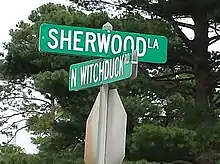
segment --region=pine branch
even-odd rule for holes
[[[173,27],[178,36],[180,37],[187,46],[189,49],[193,50],[193,48],[192,41],[187,38],[187,37],[183,32],[178,25],[178,24],[174,19],[171,15],[170,18],[167,19],[167,22],[168,20]]]
[[[6,144],[7,145],[16,137],[17,133],[23,129],[24,129],[34,124],[34,123],[27,125],[20,128],[16,130],[16,131],[13,136]]]
[[[220,61],[213,61],[213,62],[210,66],[212,67],[210,68],[215,68],[215,67],[220,65]]]
[[[209,28],[213,29],[214,30],[217,35],[219,31],[220,33],[220,29],[218,29],[216,23],[213,23],[216,25],[214,27],[210,25]]]
[[[170,114],[168,115],[164,115],[166,116],[160,115],[155,115],[157,116],[153,115],[149,115],[145,116],[153,119],[164,118],[162,119],[166,118],[170,118],[168,119],[175,118],[179,118],[183,117],[180,115]]]
[[[77,4],[82,7],[87,9],[92,9],[100,10],[103,8],[97,8],[99,3],[100,4],[111,6],[114,6],[126,8],[120,4],[118,4],[114,3],[101,0],[98,1],[94,0],[93,1],[89,0],[84,0],[78,3]],[[91,6],[89,5],[93,5],[93,7],[91,8]],[[74,0],[69,0],[72,1]],[[90,8],[88,8],[89,6]],[[84,5],[85,4],[87,5]]]
[[[208,45],[210,45],[220,40],[220,35],[216,35],[216,36],[209,38],[208,43]]]
[[[19,96],[14,96],[16,97],[6,97],[0,100],[8,99],[6,100],[11,99],[17,99],[22,98],[23,99],[32,100],[41,101],[49,105],[51,105],[51,103],[45,100],[37,98],[31,98]]]
[[[194,88],[192,87],[186,86],[185,85],[183,90],[180,85],[178,83],[174,83],[177,85],[175,86],[170,88],[166,88],[168,89],[167,92],[168,93],[173,91],[181,93],[181,94],[189,96],[190,95],[195,98]]]
[[[173,73],[167,74],[160,76],[152,77],[151,79],[155,80],[159,79],[172,77],[177,75],[186,74],[193,74],[193,72],[189,70],[182,70],[184,71],[180,71]]]
[[[211,84],[213,87],[217,87],[215,86],[219,84],[218,83],[220,80],[220,72],[214,72],[212,75],[213,79]]]
[[[175,21],[175,23],[179,26],[180,26],[192,29],[192,30],[196,30],[195,29],[194,25],[181,22]]]
[[[4,128],[0,130],[0,132],[2,132],[11,128],[13,124],[15,124],[19,123],[23,121],[27,121],[29,119],[22,119],[17,121],[16,121]]]
[[[182,81],[195,80],[195,77],[191,77],[187,78],[183,78],[169,79],[159,79],[155,81],[160,81],[163,82],[161,81],[166,82],[178,82]]]
[[[45,114],[42,112],[31,110],[32,111],[27,111],[16,113],[9,115],[0,117],[0,119],[5,119],[9,118],[20,115],[27,113],[32,113]]]
[[[17,113],[10,115],[0,117],[0,119],[5,119],[13,117],[19,115],[25,114],[27,112],[19,112],[21,113]]]
[[[173,161],[169,164],[195,164],[193,163],[188,161],[182,160],[175,160],[177,161]]]
[[[217,98],[213,101],[212,101],[210,106],[212,107],[210,108],[214,108],[216,106],[217,108],[220,104],[220,100],[219,102],[220,98],[219,96],[218,98]]]
[[[34,87],[30,86],[28,86],[25,84],[18,82],[13,81],[9,81],[9,85],[11,83],[17,85],[15,84],[20,85],[27,88],[32,89],[43,94],[46,94],[46,92],[43,92],[39,90]]]
[[[179,27],[180,26],[188,27],[189,28],[194,29],[194,26],[189,24],[184,23],[175,21],[172,15],[166,15],[166,19],[164,15],[163,16],[157,12],[157,8],[156,8],[152,6],[151,10],[159,16],[170,23],[173,27],[175,31],[176,31],[178,36],[184,41],[188,48],[192,50],[193,48],[192,41],[189,40]],[[102,0],[97,2],[102,3],[106,5],[110,5],[120,7],[127,9],[132,7],[133,11],[135,8],[136,10],[147,11],[151,9],[149,8],[143,7],[141,8],[133,5],[128,3],[117,4],[109,2],[103,1]],[[160,0],[159,3],[160,5],[165,5],[165,1],[164,0],[162,1]],[[89,0],[83,2],[88,2],[87,4],[92,1],[87,1]],[[93,2],[95,2],[94,0]],[[165,6],[161,6],[163,7]]]
[[[208,45],[210,45],[214,43],[219,40],[220,40],[220,33],[219,35],[220,29],[218,29],[218,27],[216,26],[218,26],[216,22],[214,22],[214,26],[213,28],[210,24],[209,28],[213,29],[216,35],[216,36],[209,38],[208,44],[209,43]]]
[[[164,11],[164,14],[161,14],[160,10],[158,13],[158,8],[152,6],[151,10],[154,11],[152,12],[159,16],[166,21],[167,21],[171,24],[174,29],[174,30],[177,34],[183,41],[189,49],[193,50],[193,42],[187,38],[187,37],[180,28],[179,26],[184,26],[190,28],[194,30],[194,26],[189,24],[184,23],[176,21],[175,20],[171,13],[169,11],[165,11],[165,2],[166,4],[165,0],[160,0],[159,3],[159,4]]]

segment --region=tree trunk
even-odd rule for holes
[[[211,71],[209,66],[208,41],[208,28],[207,13],[201,8],[203,7],[198,7],[195,11],[193,18],[195,25],[195,37],[193,41],[193,59],[195,62],[194,67],[194,71],[196,78],[195,90],[196,102],[196,106],[198,111],[198,115],[201,119],[202,126],[204,126],[210,123],[209,100],[210,80],[210,71]]]

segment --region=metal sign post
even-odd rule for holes
[[[97,155],[98,156],[97,160],[98,160],[97,164],[106,164],[106,135],[107,127],[108,109],[108,93],[109,91],[108,84],[105,84],[100,87],[100,104],[99,113],[98,130],[98,136]]]
[[[97,145],[98,159],[98,163],[96,164],[106,164],[106,133],[107,124],[108,112],[108,95],[109,89],[108,84],[103,84],[105,85],[101,85],[100,90],[100,100],[99,117],[98,134],[98,141]],[[103,25],[102,29],[111,31],[113,28],[113,27],[108,21],[107,23]]]

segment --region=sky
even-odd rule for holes
[[[2,23],[0,29],[0,42],[9,41],[9,35],[8,37],[9,29],[16,27],[15,26],[15,24],[21,20],[28,21],[28,17],[32,10],[36,9],[38,7],[43,4],[51,2],[54,3],[68,4],[69,3],[68,0],[5,0],[0,2],[0,20]]]
[[[32,10],[36,9],[38,7],[43,4],[51,2],[54,3],[59,3],[67,5],[69,3],[68,0],[5,0],[0,2],[0,21],[2,22],[0,28],[0,45],[2,42],[6,42],[10,41],[9,30],[13,28],[15,28],[16,23],[20,21],[21,20],[28,21],[28,17]],[[32,153],[37,152],[36,146],[30,143],[30,135],[25,130],[21,130],[18,134],[15,140],[14,139],[14,143],[20,146],[25,149],[27,153]],[[218,42],[217,42],[208,48],[211,50],[216,50],[220,51],[220,46],[218,46],[220,43]],[[190,39],[191,39],[195,36],[193,32],[186,29],[184,29],[184,34],[185,32]],[[0,52],[4,51],[3,50],[2,46],[0,46]],[[3,139],[4,138],[0,136],[0,143]]]

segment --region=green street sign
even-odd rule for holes
[[[165,63],[167,59],[167,38],[164,36],[151,35],[135,33],[116,31],[110,31],[99,29],[88,28],[58,25],[48,24],[42,24],[40,28],[39,43],[39,50],[42,52],[55,53],[81,56],[108,57],[113,57],[122,53],[128,50],[137,50],[138,55],[138,59],[140,62],[159,63]]]
[[[116,56],[112,58],[102,59],[97,59],[79,63],[71,65],[69,71],[69,90],[71,91],[75,91],[96,86],[100,86],[100,85],[122,80],[131,77],[132,73],[132,53],[124,53],[124,54]]]

